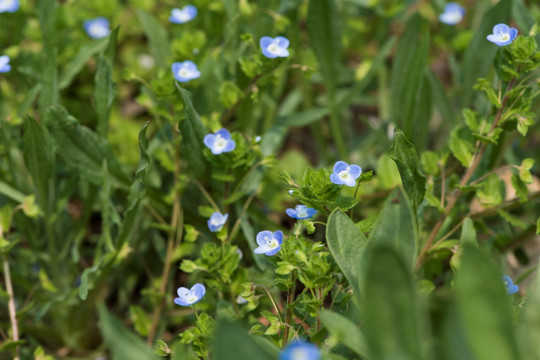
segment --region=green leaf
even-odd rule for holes
[[[501,275],[488,258],[476,247],[464,244],[460,263],[460,267],[456,277],[456,289],[459,314],[464,326],[468,342],[477,360],[510,360],[521,359],[516,338],[516,333],[513,328],[512,312],[508,296],[505,291]]]
[[[530,170],[534,165],[534,159],[528,158],[527,158],[522,161],[520,168],[519,166],[519,177],[524,183],[528,184],[532,184],[533,180]]]
[[[48,134],[45,131],[42,126],[29,116],[26,116],[24,123],[23,143],[24,149],[23,154],[25,163],[33,179],[36,190],[38,201],[43,211],[47,211],[48,206],[49,182],[52,176],[54,164],[53,160],[52,145],[48,138]]]
[[[94,96],[96,108],[97,120],[97,131],[100,136],[106,138],[108,133],[109,121],[110,113],[113,101],[116,96],[117,86],[113,79],[113,63],[119,27],[116,27],[108,37],[109,40],[106,48],[103,53],[99,55],[97,65],[97,71],[95,77],[95,87]]]
[[[430,86],[426,71],[429,43],[429,32],[422,30],[425,26],[424,22],[420,15],[417,13],[409,19],[403,35],[398,46],[393,67],[390,87],[391,91],[390,97],[391,101],[392,118],[404,132],[408,139],[412,139],[417,148],[423,149],[426,139],[428,123],[431,116],[431,110],[432,106]]]
[[[359,326],[344,316],[328,310],[322,310],[319,315],[322,322],[332,337],[336,338],[337,341],[343,344],[353,351],[358,355],[362,357],[366,357],[367,351],[364,336],[359,327]]]
[[[175,84],[181,95],[184,106],[186,118],[180,121],[179,126],[180,132],[182,136],[181,147],[184,158],[189,165],[192,171],[198,176],[202,176],[206,169],[206,165],[203,159],[203,138],[207,133],[206,129],[202,123],[200,118],[193,105],[190,92],[180,87],[178,83]]]
[[[341,43],[340,24],[340,19],[337,12],[336,2],[333,0],[310,0],[307,17],[307,27],[310,39],[310,44],[317,58],[329,95],[330,100],[334,97],[337,85],[337,81],[340,70]]]
[[[363,285],[362,313],[364,320],[364,331],[370,359],[402,359],[419,360],[424,358],[421,344],[422,334],[421,323],[418,312],[415,287],[410,267],[395,250],[383,246],[369,245],[365,253],[364,260],[366,261]]]
[[[426,179],[419,169],[419,163],[417,153],[412,143],[407,139],[402,131],[396,128],[394,134],[393,144],[389,152],[389,156],[394,160],[398,168],[402,180],[403,186],[408,196],[413,203],[413,209],[416,209],[417,207],[423,200],[426,188]]]
[[[148,141],[146,137],[146,133],[150,123],[148,120],[142,127],[139,133],[138,140],[139,138],[139,144],[140,156],[138,168],[135,175],[136,179],[141,183],[144,184],[147,171],[150,164],[150,159],[147,153],[148,145]]]
[[[379,214],[378,219],[372,232],[368,240],[370,244],[387,246],[398,251],[411,269],[416,257],[418,242],[418,233],[416,219],[410,203],[401,191],[396,190],[389,197]]]
[[[482,182],[482,186],[476,193],[476,195],[483,205],[492,206],[499,205],[503,200],[503,196],[501,190],[501,182],[497,174],[491,174],[487,179]]]
[[[536,271],[536,278],[533,286],[530,287],[528,291],[528,300],[525,304],[525,308],[523,318],[523,322],[524,330],[522,334],[525,338],[526,350],[529,356],[528,359],[534,359],[540,352],[540,344],[537,339],[540,339],[540,308],[538,305],[540,302],[540,266]],[[540,216],[537,222],[537,235],[540,234]]]
[[[491,34],[494,25],[500,23],[508,23],[511,15],[511,0],[502,0],[497,3],[484,14],[481,18],[482,20],[480,26],[474,30],[474,36],[465,52],[463,61],[464,65],[461,75],[462,89],[463,89],[461,105],[465,107],[471,103],[474,94],[473,87],[479,77],[485,77],[492,67],[491,66],[499,48],[499,47],[486,40],[486,35]]]
[[[80,175],[96,185],[101,184],[101,171],[103,161],[106,161],[111,174],[120,183],[125,185],[129,184],[129,180],[122,170],[120,165],[114,156],[110,147],[107,141],[86,127],[79,125],[76,119],[69,114],[65,109],[58,107],[52,107],[47,110],[45,117],[51,136],[54,140],[59,151],[57,153],[60,158],[70,167],[76,170]]]
[[[467,217],[464,222],[462,226],[462,231],[461,233],[460,242],[462,245],[467,244],[478,247],[478,243],[474,223],[469,217]]]
[[[260,360],[274,360],[273,356],[258,345],[239,325],[223,320],[218,323],[214,338],[215,338],[212,359],[219,360],[251,360],[255,359]]]
[[[462,165],[466,168],[470,166],[472,162],[472,154],[474,150],[474,145],[470,142],[466,136],[463,136],[464,131],[466,131],[465,127],[457,126],[452,132],[450,136],[450,149],[455,158],[460,161]]]
[[[103,49],[106,45],[109,40],[108,38],[104,38],[98,40],[83,44],[80,48],[77,54],[69,63],[66,68],[62,70],[58,85],[60,90],[67,88],[72,82],[75,77],[83,68],[91,57],[95,55]]]
[[[526,185],[520,178],[520,177],[515,174],[513,174],[511,180],[511,184],[514,189],[516,193],[516,195],[520,200],[523,204],[524,203],[528,201],[528,197],[529,191]]]
[[[105,342],[115,359],[120,360],[131,360],[135,359],[156,360],[161,358],[154,354],[153,350],[146,346],[140,338],[131,332],[117,319],[111,315],[103,304],[98,306],[99,318],[99,326]]]
[[[144,32],[149,41],[150,51],[156,62],[157,66],[162,68],[169,65],[167,62],[170,55],[170,46],[166,30],[162,26],[153,16],[141,9],[137,9],[137,15],[141,23]]]
[[[41,114],[44,114],[48,106],[57,105],[59,102],[59,95],[57,65],[57,49],[55,43],[57,38],[56,24],[58,4],[56,0],[44,0],[36,3],[36,8],[41,30],[41,37],[43,45],[41,68],[40,70],[41,76],[41,89],[39,101],[40,110]]]
[[[358,297],[360,293],[360,275],[361,269],[359,261],[366,245],[367,240],[363,234],[356,226],[354,222],[344,213],[338,209],[329,216],[326,233],[327,244],[334,259],[353,288]]]

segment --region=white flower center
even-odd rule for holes
[[[101,37],[105,37],[109,35],[109,29],[99,24],[95,23],[89,26],[89,34],[90,32],[93,36],[101,38]]]
[[[500,37],[501,41],[508,41],[510,38],[510,34],[506,33],[502,33],[504,34],[500,34]]]
[[[178,75],[183,78],[187,78],[191,75],[190,74],[189,70],[185,68],[181,68],[178,72]]]
[[[304,349],[300,348],[296,348],[291,351],[291,360],[309,360],[308,355]]]
[[[185,301],[190,304],[191,304],[197,301],[198,299],[198,298],[195,294],[191,293],[189,294],[185,297]]]
[[[182,22],[186,22],[191,20],[191,18],[187,11],[179,11],[181,12],[177,12],[176,16],[178,20]]]
[[[216,135],[215,144],[214,143],[215,148],[220,149],[222,149],[226,147],[228,141],[220,136],[221,135]]]
[[[272,53],[275,53],[279,51],[279,46],[278,48],[277,44],[273,43],[268,46],[267,50]]]
[[[307,208],[303,207],[299,208],[297,208],[297,216],[300,217],[307,217],[308,215]]]
[[[345,180],[349,178],[350,176],[349,172],[347,170],[343,170],[345,171],[340,172],[338,176],[342,179]]]
[[[265,237],[266,246],[271,249],[273,249],[279,246],[279,243],[275,240],[277,239]]]

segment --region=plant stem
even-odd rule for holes
[[[294,298],[296,290],[296,279],[291,272],[290,279],[292,282],[293,280],[294,285],[288,289],[287,296],[286,314],[285,323],[290,326],[292,315],[292,303],[294,302]],[[289,335],[289,326],[286,326],[284,330],[283,340],[282,345],[282,349],[283,347],[284,349],[287,344]]]
[[[428,239],[422,248],[415,263],[415,269],[418,270],[421,266],[424,259],[444,222],[457,202],[462,193],[460,189],[456,187],[448,202],[443,214],[432,230]],[[479,165],[482,158],[487,148],[487,144],[478,141],[475,147],[475,153],[474,153],[471,165],[468,167],[459,184],[460,187],[466,186],[469,182],[475,171]],[[513,87],[517,77],[514,77],[508,84],[505,94],[500,107],[497,112],[493,123],[487,136],[491,135],[498,124],[505,109],[509,98],[509,93]]]
[[[19,336],[18,325],[16,317],[16,309],[14,295],[9,265],[8,259],[7,255],[3,255],[3,262],[4,278],[6,286],[6,290],[8,294],[8,306],[10,319],[12,330],[12,337],[14,342],[17,342],[19,340]],[[19,360],[20,358],[18,344],[14,350],[15,353],[14,360]],[[0,223],[0,238],[3,238],[3,231]]]

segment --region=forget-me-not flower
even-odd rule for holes
[[[189,306],[194,304],[201,300],[204,296],[206,292],[205,286],[199,283],[196,283],[189,289],[182,287],[178,288],[177,291],[178,297],[173,300],[177,305],[184,306]]]
[[[301,341],[296,341],[289,344],[286,348],[282,350],[279,356],[279,360],[318,360],[321,358],[321,354],[319,350],[316,345],[307,342]]]
[[[493,34],[488,35],[486,39],[492,42],[498,46],[504,46],[510,44],[516,37],[519,31],[515,28],[511,28],[505,24],[496,24],[493,29]]]
[[[459,3],[451,2],[446,5],[443,13],[439,15],[439,20],[444,23],[448,25],[455,25],[459,23],[463,18],[465,14],[465,10]]]
[[[519,289],[519,287],[518,285],[513,283],[512,279],[508,276],[502,276],[504,284],[507,291],[507,294],[511,295],[516,293]]]
[[[195,6],[191,5],[187,5],[180,9],[176,8],[172,9],[170,18],[169,19],[170,22],[178,24],[182,24],[188,22],[192,20],[196,17],[197,13],[197,9]]]
[[[296,209],[288,208],[286,210],[287,215],[291,217],[296,219],[301,220],[313,217],[316,213],[317,212],[315,209],[307,207],[306,205],[298,205],[294,208]]]
[[[330,180],[335,184],[342,185],[346,185],[353,188],[356,184],[356,179],[360,177],[362,170],[360,166],[356,165],[349,165],[343,161],[339,161],[334,164],[333,172],[330,176]]]
[[[263,55],[268,58],[285,57],[289,57],[289,52],[287,49],[290,43],[288,39],[284,37],[279,36],[275,38],[265,36],[260,39],[260,44],[262,51]]]
[[[0,57],[0,73],[6,73],[10,71],[11,69],[10,63],[9,65],[10,60],[9,56],[5,55],[1,56]]]
[[[203,140],[205,145],[211,150],[212,154],[216,155],[234,150],[236,145],[234,140],[232,140],[231,135],[226,129],[220,129],[214,134],[207,134]]]
[[[108,19],[103,17],[99,17],[97,18],[84,21],[84,28],[86,32],[90,37],[94,39],[98,39],[106,37],[110,34],[110,24]]]
[[[177,62],[173,63],[171,67],[173,75],[177,81],[182,82],[187,82],[191,80],[199,78],[201,74],[197,67],[197,65],[190,60],[182,62]]]
[[[0,13],[8,12],[9,13],[13,13],[17,11],[19,9],[20,5],[19,0],[0,0]]]
[[[281,245],[283,241],[283,235],[282,231],[276,231],[272,233],[271,231],[262,231],[257,234],[256,239],[258,246],[254,251],[255,254],[264,254],[270,256],[274,255],[281,249]]]
[[[216,232],[220,231],[223,227],[228,218],[228,214],[223,215],[219,212],[214,212],[211,216],[209,220],[207,222],[209,228],[211,232]]]

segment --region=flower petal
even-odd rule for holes
[[[231,139],[231,135],[227,129],[223,128],[216,132],[216,135],[218,135],[222,138],[226,140],[230,140]]]
[[[205,286],[200,283],[197,283],[193,285],[190,291],[196,296],[199,300],[203,298],[206,292]]]
[[[347,169],[349,165],[346,162],[342,161],[337,161],[334,166],[333,169],[333,173],[338,174],[343,171]]]
[[[274,40],[273,38],[266,36],[262,36],[260,40],[260,46],[262,49],[266,49]]]
[[[342,185],[345,184],[341,178],[335,173],[332,173],[330,176],[330,178],[331,182],[338,185]]]
[[[297,212],[296,210],[291,208],[287,208],[285,211],[287,215],[293,218],[297,219]]]
[[[270,231],[265,230],[267,231],[262,231],[258,233],[256,237],[256,241],[259,246],[266,246],[266,242],[265,238],[269,238],[270,239],[274,237],[273,233]]]
[[[281,36],[277,36],[279,37],[274,38],[274,40],[280,48],[284,48],[285,49],[289,47],[290,41],[286,38]]]
[[[188,295],[190,290],[184,287],[181,287],[177,289],[177,293],[180,298],[183,298],[187,296]]]
[[[280,246],[282,244],[283,240],[283,232],[279,230],[273,233],[273,238],[276,239]]]
[[[216,136],[213,134],[208,134],[204,137],[203,141],[206,146],[211,149],[213,148],[215,142]]]
[[[362,170],[360,166],[356,165],[350,165],[349,168],[349,173],[353,179],[355,179],[359,178],[362,172]]]

